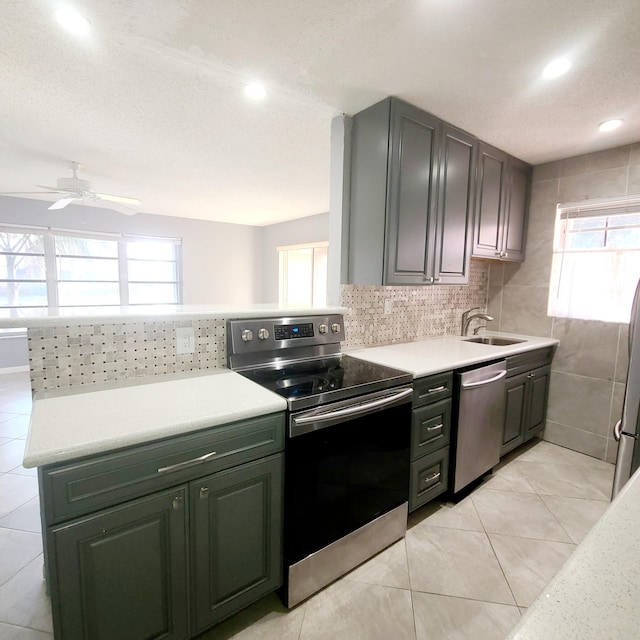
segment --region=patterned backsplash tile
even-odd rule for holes
[[[56,326],[27,330],[32,389],[36,392],[87,384],[226,367],[226,319],[207,319],[203,320],[125,322],[121,323]],[[345,315],[346,340],[343,344],[344,349],[412,341],[424,338],[459,333],[461,312],[473,306],[487,308],[488,262],[472,260],[469,286],[397,286],[391,287],[343,285],[341,289],[341,305],[350,309]],[[196,346],[195,352],[183,355],[176,354],[175,331],[177,327],[194,327]],[[385,314],[385,303],[390,300],[390,313]]]
[[[73,386],[141,377],[226,367],[226,319],[212,319],[210,320],[135,322],[104,324],[57,326],[28,330],[28,342],[32,389],[36,392]],[[195,329],[195,352],[182,355],[176,353],[175,328],[191,326]]]
[[[376,346],[460,333],[461,312],[472,307],[486,308],[489,262],[472,259],[468,286],[441,285],[433,286],[368,286],[342,285],[340,305],[350,309],[345,316],[346,341],[342,344],[344,349]],[[390,314],[385,314],[385,301],[391,305]]]

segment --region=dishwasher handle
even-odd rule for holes
[[[465,383],[461,384],[461,388],[464,389],[474,388],[495,382],[501,379],[506,376],[507,372],[506,370],[502,370],[496,375],[488,379],[475,382]]]

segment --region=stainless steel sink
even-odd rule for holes
[[[506,338],[494,336],[479,336],[477,337],[469,338],[465,339],[465,341],[482,344],[497,346],[506,346],[515,344],[525,342],[524,340],[510,338]]]

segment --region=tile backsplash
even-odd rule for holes
[[[472,307],[486,308],[489,263],[481,260],[471,260],[469,285],[405,286],[372,286],[342,285],[340,305],[350,309],[345,316],[346,342],[342,345],[346,349],[390,344],[459,333],[462,312]],[[390,308],[390,313],[385,314],[385,302]]]
[[[226,319],[200,319],[191,321],[148,321],[100,324],[57,326],[28,330],[28,343],[32,390],[36,392],[87,384],[224,367],[226,366]],[[195,352],[182,355],[176,353],[175,331],[176,327],[193,327],[195,335]]]
[[[32,389],[36,392],[67,388],[73,386],[226,367],[226,318],[172,321],[138,321],[80,325],[70,324],[27,330]],[[345,349],[410,341],[423,338],[458,333],[461,312],[473,306],[487,307],[488,262],[472,260],[469,286],[408,286],[382,287],[342,285],[340,305],[348,308],[345,318],[346,342],[342,344]],[[180,355],[176,353],[175,331],[177,327],[194,327],[196,348],[194,353]],[[385,300],[389,311],[385,315]]]

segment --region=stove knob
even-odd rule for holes
[[[252,340],[253,338],[253,333],[250,329],[246,329],[242,331],[241,336],[241,337],[244,342],[248,342]]]
[[[331,331],[334,333],[339,333],[341,329],[341,325],[338,323],[333,323],[331,326]]]
[[[269,330],[265,328],[261,328],[258,332],[258,338],[261,340],[266,340],[268,339],[270,335]]]
[[[328,332],[328,326],[325,324],[320,324],[319,327],[319,333],[323,335],[327,334]]]

